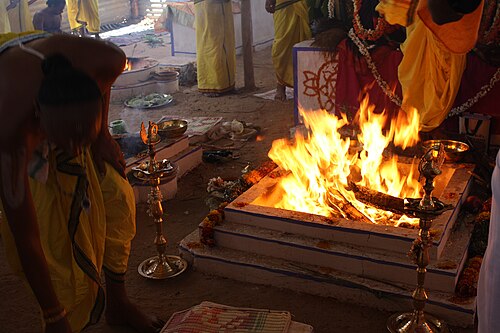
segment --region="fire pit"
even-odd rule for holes
[[[157,71],[159,64],[157,60],[149,58],[132,58],[128,57],[127,60],[126,65],[123,72],[117,79],[114,84],[114,86],[119,87],[134,85],[135,84],[146,81]]]
[[[193,233],[182,242],[181,250],[199,269],[226,276],[259,283],[263,282],[306,292],[393,310],[408,306],[409,296],[415,285],[415,266],[407,259],[407,254],[418,234],[418,220],[397,212],[394,208],[408,198],[422,198],[422,186],[418,178],[419,155],[416,159],[388,155],[387,149],[391,143],[403,148],[415,145],[418,140],[418,117],[415,112],[394,120],[388,126],[384,115],[376,115],[365,101],[360,109],[358,143],[360,149],[352,150],[351,139],[341,136],[341,129],[350,125],[345,117],[337,118],[322,111],[306,112],[302,114],[309,133],[296,135],[293,141],[283,139],[274,141],[269,156],[279,167],[224,208],[225,221],[213,229],[216,249],[193,247],[189,245],[198,237]],[[427,308],[430,312],[443,317],[453,324],[466,326],[473,323],[474,301],[458,303],[452,301],[458,278],[467,257],[470,230],[455,232],[453,227],[470,188],[473,165],[463,164],[445,164],[435,182],[434,196],[453,207],[435,219],[430,231],[433,245],[430,250],[431,263],[427,268],[426,288],[433,290]]]
[[[156,75],[160,66],[158,61],[154,59],[148,58],[129,57],[123,72],[116,80],[111,90],[111,101],[114,103],[121,103],[130,98],[142,95],[147,95],[153,93],[165,93],[169,94],[178,91],[178,75],[165,76],[161,76]]]

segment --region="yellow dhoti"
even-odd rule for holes
[[[476,41],[483,4],[482,4],[473,12],[464,16],[458,21],[439,26],[434,23],[426,5],[427,1],[420,1],[413,23],[407,27],[407,37],[401,48],[404,56],[398,68],[398,76],[402,87],[403,99],[403,111],[413,107],[418,110],[420,117],[420,126],[422,131],[430,131],[438,127],[446,118],[454,103],[466,64],[466,53],[471,50]],[[389,23],[405,24],[409,2],[405,0],[382,0],[376,9],[384,15]]]
[[[32,17],[29,8],[28,4],[28,0],[20,0],[16,7],[8,11],[11,32],[21,32],[31,31],[35,29],[32,22]]]
[[[102,268],[113,279],[122,280],[126,270],[131,241],[135,233],[135,206],[132,188],[112,167],[108,166],[106,176],[100,180],[92,161],[91,155],[88,151],[76,159],[70,159],[53,151],[49,155],[49,171],[47,180],[44,184],[30,177],[30,186],[39,226],[41,243],[48,265],[53,286],[59,300],[68,312],[68,319],[74,332],[79,332],[88,324],[97,323],[105,306],[101,277]],[[2,223],[2,231],[8,260],[16,273],[23,274],[11,233],[7,223]]]
[[[278,82],[283,85],[293,87],[293,62],[292,49],[295,44],[307,39],[311,38],[311,31],[309,25],[309,20],[307,6],[304,0],[295,1],[293,0],[277,0],[276,5],[276,10],[273,15],[274,23],[275,36],[272,48],[272,59]]]
[[[236,59],[234,26],[232,8],[231,2],[227,0],[203,0],[199,2],[195,1],[195,19],[196,41],[198,90],[202,92],[222,93],[234,89],[236,68]]]
[[[37,39],[46,37],[51,35],[47,33],[42,31],[27,31],[29,32],[17,33],[12,32],[6,33],[0,33],[0,53],[1,53],[10,47],[14,47],[19,45],[19,42],[24,43]]]
[[[67,7],[68,21],[72,30],[76,30],[82,27],[82,25],[85,26],[89,33],[100,33],[100,20],[98,8],[98,0],[66,0]]]
[[[8,2],[5,0],[0,0],[0,34],[11,32],[10,22],[8,14],[6,8],[8,6]]]

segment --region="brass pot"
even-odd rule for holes
[[[162,121],[158,123],[158,133],[161,137],[166,139],[170,139],[182,136],[186,132],[188,125],[187,121],[178,119],[173,119],[175,120],[170,120]]]

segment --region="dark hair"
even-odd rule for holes
[[[48,7],[52,7],[62,3],[66,4],[65,0],[47,0],[46,3],[46,4]]]
[[[55,141],[56,144],[61,144],[61,141],[68,141],[75,145],[81,145],[91,140],[91,134],[96,122],[101,115],[101,107],[94,107],[90,105],[85,111],[72,109],[72,107],[83,106],[88,102],[101,102],[101,93],[97,84],[93,79],[83,72],[73,67],[70,61],[64,56],[60,54],[48,55],[43,61],[41,65],[44,76],[42,80],[38,95],[38,103],[40,106],[40,121],[49,139]],[[56,107],[49,110],[44,110],[44,107]]]
[[[44,76],[38,94],[38,100],[41,105],[64,105],[95,100],[101,98],[101,92],[95,81],[86,74],[74,68],[67,58],[59,54],[47,56],[42,62],[42,69]]]

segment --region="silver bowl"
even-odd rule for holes
[[[433,148],[438,148],[440,144],[444,145],[445,156],[445,160],[451,162],[456,162],[460,161],[469,150],[469,146],[465,143],[459,141],[451,140],[429,140],[422,143],[422,147],[426,150]]]
[[[186,132],[188,125],[187,121],[178,119],[173,119],[175,120],[170,120],[162,121],[158,123],[158,134],[163,138],[169,139],[179,137],[183,135]]]

